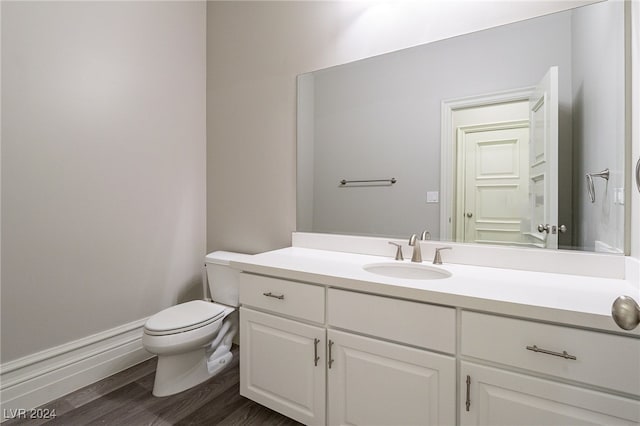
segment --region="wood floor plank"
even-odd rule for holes
[[[55,413],[56,418],[57,417],[73,410],[76,408],[63,399],[59,399],[38,407],[39,409],[48,410],[47,413]],[[8,420],[2,423],[2,426],[13,426],[17,425],[24,426],[40,426],[50,421],[52,419],[43,418],[23,419],[17,418]]]
[[[192,392],[185,396],[175,400],[174,404],[165,404],[161,401],[157,401],[154,405],[152,409],[158,418],[170,424],[174,424],[178,423],[183,419],[202,409],[209,410],[214,409],[222,404],[228,399],[230,395],[238,395],[239,383],[237,375],[234,371],[228,371],[226,375],[223,373],[219,375],[217,381],[215,378],[207,382],[206,386],[200,386]]]
[[[157,360],[155,357],[122,371],[51,402],[37,408],[51,412],[55,412],[57,418],[63,416],[71,411],[115,390],[127,385],[133,381],[145,376],[151,374],[153,385],[153,376],[156,368]],[[3,426],[21,425],[24,426],[38,426],[48,422],[52,419],[14,419],[3,422]]]
[[[231,389],[213,400],[207,405],[176,422],[177,425],[193,425],[218,424],[225,418],[246,403],[246,399],[241,397],[237,389]]]
[[[239,356],[238,347],[233,348],[234,357],[228,368],[205,383],[175,395],[159,398],[152,395],[156,363],[155,359],[147,361],[101,381],[44,405],[40,408],[56,409],[57,418],[50,420],[37,420],[15,419],[6,421],[2,426],[27,426],[56,425],[73,426],[96,425],[138,426],[147,425],[163,426],[174,425],[258,425],[287,426],[299,425],[301,424],[239,395]]]
[[[71,411],[59,416],[45,424],[48,426],[61,425],[85,425],[90,424],[98,420],[106,413],[114,413],[113,416],[117,416],[124,405],[140,403],[148,398],[148,390],[133,382],[118,389],[102,397],[96,399]]]
[[[220,421],[217,425],[232,426],[265,425],[273,425],[277,423],[284,426],[295,425],[302,425],[296,421],[258,404],[250,400],[245,399],[248,403],[244,404],[231,414]]]
[[[155,378],[155,371],[135,381],[138,384],[146,389],[151,393],[153,389]]]
[[[100,397],[110,393],[130,383],[150,374],[153,375],[155,371],[158,358],[154,357],[135,366],[127,369],[91,385],[67,395],[64,399],[74,406],[79,407],[88,403]]]
[[[115,424],[119,425],[140,424],[172,424],[189,415],[213,399],[226,392],[237,392],[238,380],[238,363],[235,359],[228,368],[208,381],[200,385],[175,395],[160,398],[150,395],[142,401],[134,401],[124,404],[119,413],[108,413],[95,420],[101,424]]]

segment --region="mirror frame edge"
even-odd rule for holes
[[[632,180],[633,169],[632,140],[632,90],[634,89],[632,83],[632,49],[633,45],[632,34],[632,5],[630,0],[624,1],[624,9],[623,13],[624,25],[624,93],[625,93],[624,106],[625,115],[624,120],[624,156],[625,160],[624,165],[624,220],[624,256],[631,256],[631,230],[632,211],[631,207],[632,189],[633,185]]]

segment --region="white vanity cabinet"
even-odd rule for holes
[[[456,383],[456,368],[455,353],[455,309],[341,290],[257,275],[242,273],[240,280],[240,390],[242,395],[306,424],[341,424],[380,425],[398,424],[455,425]]]
[[[465,425],[515,425],[546,424],[553,425],[580,424],[635,425],[640,424],[640,402],[636,399],[640,394],[640,340],[634,338],[467,311],[463,311],[461,331],[461,365],[459,386],[460,392],[460,424]],[[560,383],[563,379],[577,384]],[[613,393],[629,394],[627,398]]]
[[[473,311],[467,308],[440,305],[375,294],[375,286],[369,293],[334,287],[329,283],[318,285],[242,272],[240,280],[240,362],[241,394],[305,424],[354,425],[418,424],[423,425],[566,425],[581,424],[640,425],[640,339],[636,337]]]
[[[415,347],[455,353],[455,309],[396,299],[329,288],[327,300],[327,326],[348,331],[331,329],[327,331],[328,347],[328,425],[390,425],[394,424],[419,425],[455,425],[455,358]],[[365,334],[372,337],[358,336],[352,332]]]
[[[326,359],[325,355],[326,331],[324,327],[325,297],[325,288],[321,287],[272,278],[245,274],[241,274],[240,283],[240,354],[240,394],[296,420],[309,425],[324,425],[326,408]],[[252,309],[245,306],[272,312],[276,315]],[[308,324],[316,321],[319,325]]]

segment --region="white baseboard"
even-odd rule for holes
[[[135,365],[153,356],[143,348],[141,340],[145,318],[34,354],[0,365],[0,406],[2,413],[1,421],[6,420],[8,416],[20,409],[32,409]]]

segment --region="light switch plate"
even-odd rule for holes
[[[428,192],[427,193],[427,203],[438,203],[439,201],[439,192],[437,191],[430,191]]]

